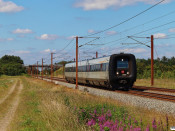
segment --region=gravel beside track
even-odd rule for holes
[[[131,105],[136,106],[142,107],[150,110],[154,110],[156,111],[170,114],[175,117],[175,103],[166,101],[156,100],[158,99],[153,99],[137,96],[132,95],[128,94],[119,93],[111,91],[100,89],[93,88],[80,85],[79,86],[79,90],[83,91],[84,92],[89,92],[87,93],[92,94],[97,96],[101,96],[113,99],[115,99],[121,102],[126,103]],[[52,81],[56,84],[63,85],[67,87],[75,89],[75,84],[65,83],[66,82],[54,81],[54,80]],[[48,79],[43,79],[45,80],[50,82],[50,80]]]

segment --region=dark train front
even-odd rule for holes
[[[134,55],[130,54],[126,54],[120,53],[122,54],[117,54],[111,55],[109,63],[109,79],[110,85],[111,85],[113,89],[117,89],[121,88],[125,90],[127,90],[133,86],[133,84],[136,80],[137,71],[136,68],[136,60]]]

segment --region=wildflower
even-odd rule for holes
[[[87,124],[89,125],[87,126],[92,126],[96,124],[95,120],[94,119],[90,119],[92,120],[89,120]]]
[[[107,115],[109,118],[112,117],[111,111],[109,110],[108,109]]]
[[[117,131],[123,131],[123,127],[119,127],[119,130]]]
[[[111,128],[112,123],[108,121],[106,121],[103,126],[106,127]]]
[[[103,123],[105,120],[105,116],[101,115],[103,116],[99,116],[98,119],[100,123]]]
[[[116,123],[111,126],[111,131],[116,131],[116,130],[118,126],[118,124]]]
[[[95,115],[97,112],[95,108],[94,113]]]
[[[104,112],[104,108],[103,107],[101,111],[103,115]]]
[[[146,129],[146,131],[149,131],[149,124]]]
[[[128,122],[131,118],[131,116],[128,116]]]
[[[141,131],[141,128],[139,127],[135,128],[134,127],[134,131]]]
[[[122,125],[122,121],[121,120],[120,125]]]
[[[155,128],[155,131],[157,127],[155,117],[154,120],[152,121],[152,125],[153,131]]]
[[[130,129],[131,131],[133,127],[133,126],[131,124]]]
[[[155,125],[156,123],[155,117],[152,122],[152,125]]]

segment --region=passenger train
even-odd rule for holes
[[[121,88],[125,90],[127,90],[132,87],[134,83],[136,80],[136,76],[137,72],[136,67],[136,60],[134,55],[132,54],[127,54],[122,53],[118,54],[114,54],[110,56],[106,57],[88,60],[78,62],[78,83],[88,84],[98,86],[102,86],[110,88],[114,90],[117,89]],[[65,77],[66,81],[73,83],[77,82],[76,81],[76,64],[75,62],[73,63],[69,63],[65,65]]]

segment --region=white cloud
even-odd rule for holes
[[[156,33],[158,34],[154,34],[154,38],[166,38],[166,34],[162,33]]]
[[[69,40],[76,38],[75,37],[77,36],[71,36],[69,37],[65,38]]]
[[[131,53],[146,53],[147,51],[147,50],[143,48],[129,49],[130,48],[126,49],[120,50],[120,52]]]
[[[14,41],[13,40],[15,39],[11,38],[0,38],[0,42]]]
[[[169,29],[169,32],[175,32],[175,28],[171,28],[173,29]]]
[[[41,52],[47,53],[50,53],[52,51],[49,49],[47,49]]]
[[[26,51],[20,50],[22,51],[16,51],[13,53],[18,54],[29,54],[30,52],[31,51]]]
[[[17,29],[13,31],[12,32],[12,33],[17,34],[28,34],[33,33],[32,30],[28,29],[18,29],[20,28]]]
[[[52,34],[44,34],[38,37],[35,38],[42,40],[54,40],[58,39],[58,35]]]
[[[8,13],[17,12],[24,10],[24,7],[16,5],[16,4],[10,1],[8,1],[0,0],[0,12],[4,13]]]
[[[54,50],[48,49],[44,49],[46,50],[41,51],[41,53],[51,53],[51,52],[55,53],[56,52],[55,48]]]
[[[13,41],[15,39],[11,38],[8,38],[5,40],[9,41]]]
[[[118,33],[115,31],[107,31],[106,34],[109,35],[114,35]]]
[[[136,4],[136,3],[141,2],[149,4],[156,4],[154,3],[158,2],[158,0],[80,0],[74,4],[75,7],[79,7],[84,9],[85,10],[101,10],[106,9],[111,7],[118,8],[125,6]],[[167,3],[171,1],[172,0],[167,0],[167,1],[163,3]]]
[[[90,29],[89,28],[88,33],[94,33],[96,32],[92,29]]]

